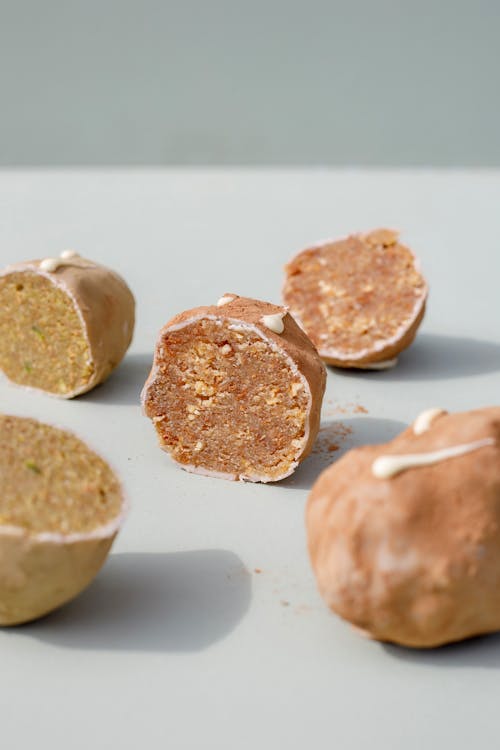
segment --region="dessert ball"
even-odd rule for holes
[[[1,482],[0,505],[0,625],[15,625],[35,619],[53,610],[74,597],[88,585],[102,566],[123,520],[125,508],[123,493],[119,481],[109,466],[74,435],[32,419],[0,415],[0,472]]]
[[[279,480],[291,474],[300,461],[308,455],[318,432],[321,406],[326,380],[325,368],[314,347],[286,309],[264,302],[229,294],[222,297],[216,305],[189,310],[174,317],[160,332],[155,351],[153,367],[142,394],[145,413],[152,419],[162,446],[183,469],[214,477],[266,482]]]
[[[350,451],[320,475],[309,496],[306,519],[310,556],[321,594],[332,610],[376,639],[414,647],[432,647],[500,629],[500,406],[451,415],[435,408],[424,412],[411,427],[388,444],[358,448]]]
[[[123,358],[131,342],[134,328],[135,300],[124,280],[112,270],[80,257],[73,251],[64,251],[60,257],[31,261],[10,266],[0,273],[0,368],[11,382],[38,389],[63,398],[70,398],[88,391],[105,380]]]
[[[297,321],[307,333],[325,362],[340,367],[368,369],[383,369],[396,365],[398,354],[412,343],[424,314],[428,290],[417,261],[412,252],[398,241],[398,234],[392,230],[380,229],[367,234],[357,234],[336,242],[329,242],[309,248],[300,253],[287,264],[283,295],[284,301]]]

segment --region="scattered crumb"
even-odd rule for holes
[[[254,568],[254,573],[259,574],[263,573],[261,572],[263,571],[259,568]]]
[[[353,428],[341,422],[334,422],[326,424],[320,427],[319,434],[326,434],[331,436],[333,433],[337,434],[341,437],[346,437],[352,434]]]
[[[352,427],[336,420],[332,420],[323,424],[320,428],[312,453],[320,463],[320,467],[330,465],[334,458],[331,454],[348,449],[350,446],[350,438],[354,431]]]
[[[341,422],[335,421],[322,426],[320,429],[313,451],[316,454],[322,454],[334,452],[340,449],[342,445],[353,432],[352,427],[346,425]]]
[[[363,405],[359,404],[355,404],[353,407],[353,412],[355,413],[359,413],[366,414],[369,412],[368,411]]]
[[[281,600],[280,604],[284,607],[286,607],[290,606],[290,602],[289,602],[286,600]]]
[[[360,403],[349,402],[345,404],[341,404],[332,400],[328,400],[326,404],[331,404],[333,408],[327,409],[324,413],[328,416],[335,416],[339,414],[345,415],[358,414],[369,414],[368,409]]]

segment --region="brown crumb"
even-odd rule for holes
[[[381,245],[387,247],[393,245],[397,242],[399,235],[398,231],[387,229],[376,229],[364,235],[364,240],[368,245],[373,246]]]
[[[259,574],[263,573],[261,572],[263,571],[259,568],[254,568],[254,573]]]
[[[281,600],[280,604],[284,607],[286,607],[290,606],[290,602],[289,602],[285,600]]]
[[[368,411],[365,407],[360,404],[356,404],[354,405],[353,406],[353,413],[359,413],[366,414],[369,412]]]
[[[337,451],[341,450],[352,434],[353,428],[337,420],[326,423],[321,427],[315,444],[313,450],[313,454],[321,457],[329,463],[331,460],[330,454]]]
[[[345,415],[356,414],[369,414],[368,409],[361,404],[349,402],[342,405],[330,399],[327,403],[332,405],[333,408],[326,411],[326,416],[335,416],[339,414]]]

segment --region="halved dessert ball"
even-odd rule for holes
[[[145,385],[142,396],[145,412],[153,421],[161,445],[179,465],[190,471],[221,478],[268,482],[287,477],[310,451],[318,431],[321,405],[326,380],[325,369],[313,345],[285,309],[268,303],[226,294],[216,305],[188,310],[173,318],[160,332],[156,347],[152,371]]]
[[[286,276],[283,293],[284,302],[311,339],[325,362],[340,367],[374,369],[383,369],[396,364],[398,354],[411,344],[424,315],[428,289],[413,253],[398,241],[398,233],[381,228],[365,235],[358,234],[339,241],[321,244],[299,253],[285,268]]]
[[[74,597],[90,583],[103,564],[124,518],[125,504],[120,482],[106,462],[72,434],[31,419],[0,414],[0,625],[15,625],[35,619],[53,610]]]
[[[134,327],[135,305],[134,297],[124,280],[112,270],[82,258],[72,251],[66,251],[58,258],[30,261],[10,266],[0,273],[0,368],[9,380],[17,384],[38,389],[63,398],[70,398],[90,390],[105,380],[122,359],[131,343]]]
[[[453,415],[437,409],[424,411],[409,428],[388,444],[353,449],[319,476],[309,496],[306,518],[310,556],[320,591],[330,608],[373,638],[413,647],[432,647],[500,629],[500,407],[492,407]]]

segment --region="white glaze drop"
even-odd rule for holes
[[[419,435],[429,430],[434,420],[441,415],[447,414],[446,410],[439,408],[430,408],[418,415],[413,424],[413,431],[415,435]]]
[[[388,479],[408,469],[423,466],[430,465],[477,450],[495,443],[494,438],[486,438],[477,441],[461,445],[453,446],[432,452],[416,454],[396,455],[387,455],[378,457],[372,464],[372,473],[377,478],[384,479]]]
[[[261,321],[267,328],[275,333],[280,334],[284,332],[284,328],[283,317],[287,314],[286,310],[282,312],[269,315],[265,315],[261,317]]]
[[[219,299],[216,304],[217,307],[221,307],[229,303],[235,299],[236,297],[232,295],[225,295],[220,298]]]
[[[41,261],[39,265],[40,269],[49,272],[54,272],[59,267],[60,263],[59,259],[53,258],[46,258]]]
[[[64,260],[71,259],[76,257],[80,257],[78,253],[74,250],[68,249],[69,250],[65,250],[60,253],[60,258]]]
[[[39,265],[39,269],[49,272],[55,272],[59,267],[64,265],[68,265],[70,261],[76,258],[80,258],[79,254],[73,250],[64,250],[58,258],[46,258],[41,261]]]
[[[398,361],[398,357],[391,359],[383,361],[365,364],[360,366],[360,369],[373,370],[385,370],[390,369],[396,366]]]

